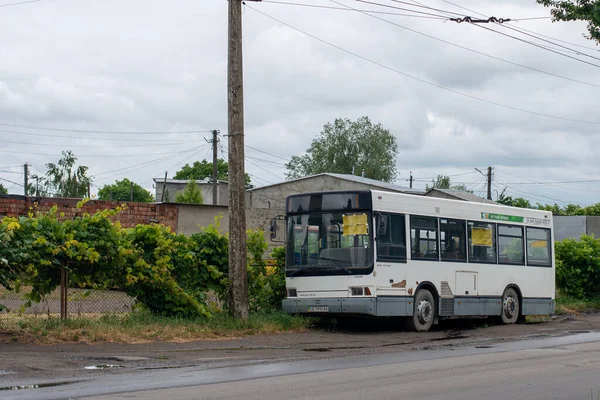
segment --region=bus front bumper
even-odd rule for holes
[[[330,314],[344,314],[367,315],[377,315],[377,303],[376,298],[287,298],[282,301],[282,307],[284,312],[291,314],[313,314],[317,315]]]

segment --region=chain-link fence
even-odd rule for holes
[[[130,312],[135,303],[135,299],[120,291],[112,290],[97,290],[73,288],[68,288],[66,297],[67,303],[67,317],[93,317],[105,314],[117,314]],[[57,287],[53,292],[43,298],[41,302],[28,304],[26,295],[31,292],[31,287],[21,287],[18,293],[14,291],[10,291],[0,286],[0,304],[7,308],[0,312],[0,321],[20,315],[61,317],[61,288]]]

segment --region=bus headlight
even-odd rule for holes
[[[294,288],[288,288],[287,291],[287,297],[297,297],[297,290]]]

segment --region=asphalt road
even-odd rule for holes
[[[600,398],[600,333],[587,333],[542,339],[498,344],[490,346],[475,346],[329,359],[202,370],[192,368],[152,371],[146,373],[100,376],[96,379],[52,388],[6,391],[0,392],[1,399],[170,399],[305,399],[446,399],[594,399]]]

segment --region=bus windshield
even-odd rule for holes
[[[288,243],[286,269],[286,276],[348,275],[360,275],[372,273],[373,268],[373,260],[371,218],[371,213],[358,211],[357,212],[331,211],[288,216]]]

